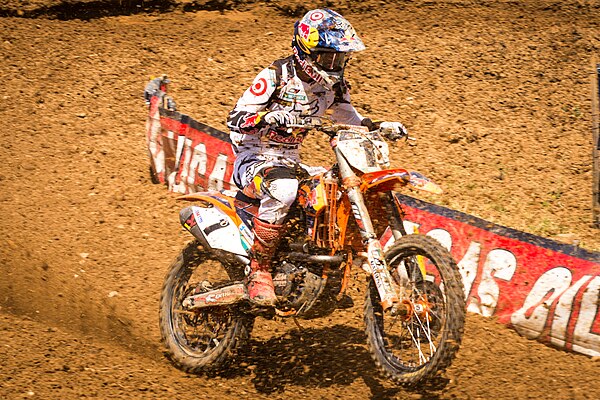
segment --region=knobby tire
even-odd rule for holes
[[[248,339],[253,325],[254,318],[241,312],[235,305],[206,308],[196,312],[184,314],[186,311],[182,309],[181,302],[189,288],[199,282],[189,282],[194,272],[212,262],[211,269],[216,264],[222,267],[223,276],[228,276],[229,281],[239,281],[243,275],[242,268],[231,268],[216,257],[205,251],[197,241],[192,241],[184,248],[170,266],[162,288],[160,300],[159,321],[162,340],[167,357],[180,369],[188,373],[217,372],[223,368],[233,357],[236,350],[242,342]],[[209,325],[209,320],[220,316],[224,319],[223,326],[219,338],[208,339],[208,343],[203,343],[205,348],[198,348],[191,343],[194,336],[192,333],[186,333],[186,329],[196,330],[197,325],[190,323],[196,320],[205,320],[205,325]],[[206,326],[200,325],[198,332],[206,331]],[[222,281],[218,284],[228,284]]]
[[[364,308],[364,316],[369,347],[371,355],[381,372],[387,377],[400,384],[410,386],[440,373],[450,365],[461,343],[465,320],[465,303],[462,280],[456,264],[447,250],[435,239],[422,235],[408,235],[399,239],[384,255],[391,271],[400,264],[409,269],[408,275],[416,278],[407,285],[412,287],[412,293],[418,293],[428,301],[443,300],[431,314],[436,316],[424,322],[425,318],[415,322],[415,318],[389,323],[383,321],[396,317],[386,317],[380,303],[379,294],[371,278]],[[423,279],[414,262],[417,256],[430,260],[428,269],[435,269],[440,282],[436,283]],[[423,343],[415,344],[414,332],[423,333],[428,326],[431,330],[421,337],[435,339],[434,350],[430,348],[423,353],[420,348]],[[407,326],[406,332],[410,332],[411,340],[397,339],[403,335],[394,336],[386,330],[395,324]],[[411,351],[420,355],[418,363],[407,360]],[[405,344],[395,349],[392,342]],[[443,282],[443,292],[439,284]],[[397,328],[404,333],[403,328]]]

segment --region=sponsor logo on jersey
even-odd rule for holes
[[[243,115],[243,120],[241,124],[240,123],[240,128],[245,128],[254,127],[256,124],[256,119],[258,118],[258,114],[248,114],[244,116]]]
[[[250,88],[250,93],[251,93],[256,96],[260,96],[264,94],[266,92],[267,88],[267,83],[265,78],[259,78]]]

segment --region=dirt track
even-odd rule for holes
[[[410,391],[394,387],[378,376],[367,353],[362,332],[361,311],[363,293],[354,288],[356,308],[334,314],[330,320],[301,323],[306,331],[298,335],[294,323],[258,320],[251,348],[240,356],[240,366],[219,377],[192,377],[173,368],[160,352],[157,322],[158,294],[166,267],[188,238],[178,226],[178,206],[165,188],[149,183],[144,134],[145,110],[141,93],[149,76],[165,72],[173,79],[172,92],[182,112],[223,131],[227,113],[258,70],[277,57],[288,55],[293,18],[272,7],[250,4],[241,11],[208,11],[143,14],[86,20],[0,18],[1,130],[0,164],[0,328],[3,340],[0,356],[0,398],[138,398],[378,398],[548,398],[559,399],[600,398],[600,361],[531,343],[490,320],[470,315],[463,347],[451,369],[425,389]],[[354,102],[364,114],[405,122],[418,145],[394,148],[393,159],[400,165],[422,171],[442,185],[446,194],[428,200],[510,227],[558,240],[577,240],[582,247],[600,251],[600,234],[590,227],[591,150],[590,77],[592,55],[600,56],[600,8],[596,1],[486,1],[482,6],[469,1],[417,1],[374,7],[380,2],[364,2],[359,12],[338,8],[353,22],[369,48],[348,67]],[[314,137],[305,150],[307,159],[318,165],[326,160]]]

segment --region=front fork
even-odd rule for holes
[[[384,310],[388,309],[399,304],[400,300],[393,283],[393,279],[387,267],[382,246],[378,239],[366,205],[363,194],[360,190],[360,179],[354,173],[349,165],[341,154],[336,154],[344,186],[346,187],[353,214],[357,223],[363,242],[366,246],[369,271],[373,278],[381,300],[381,304]]]

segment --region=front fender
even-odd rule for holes
[[[364,174],[361,178],[361,191],[381,191],[381,192],[393,190],[398,186],[402,187],[408,185],[417,189],[429,192],[435,194],[439,194],[443,193],[442,188],[423,175],[415,171],[409,171],[405,169],[389,169],[387,170],[377,171]]]

